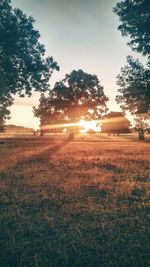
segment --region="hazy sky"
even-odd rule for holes
[[[122,37],[120,32],[117,29],[119,23],[118,18],[112,11],[112,9],[119,0],[12,0],[13,7],[14,6],[22,9],[24,13],[31,15],[36,19],[35,26],[40,32],[41,36],[41,42],[45,44],[47,53],[47,55],[53,56],[60,66],[60,71],[54,74],[50,82],[52,86],[55,81],[63,78],[65,74],[70,72],[74,69],[78,69],[80,68],[89,73],[96,74],[104,87],[105,94],[109,97],[110,101],[108,105],[111,110],[118,110],[119,108],[114,99],[117,92],[116,79],[116,75],[120,72],[120,68],[126,63],[126,56],[130,54],[140,58],[139,54],[133,53],[130,48],[126,45],[127,39]],[[37,128],[39,124],[39,120],[34,117],[32,111],[32,105],[38,105],[39,94],[33,93],[33,97],[21,99],[16,98],[15,103],[11,109],[11,119],[7,123]]]

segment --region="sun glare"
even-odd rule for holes
[[[45,130],[59,128],[64,128],[63,131],[65,133],[67,132],[67,128],[79,126],[81,129],[80,128],[80,133],[86,133],[91,130],[93,130],[95,132],[100,132],[101,130],[101,128],[98,121],[93,121],[95,120],[89,121],[88,121],[81,119],[80,121],[76,123],[72,123],[58,124],[42,125],[40,126],[41,130]]]
[[[101,128],[98,124],[98,122],[93,120],[93,121],[80,120],[79,122],[79,126],[83,129],[80,130],[81,133],[85,133],[89,131],[89,130],[93,130],[93,131],[97,132],[101,131]]]

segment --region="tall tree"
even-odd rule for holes
[[[35,20],[32,17],[25,14],[19,9],[13,9],[10,0],[1,0],[0,3],[0,110],[3,109],[3,104],[6,108],[6,104],[9,106],[13,101],[13,95],[16,94],[22,96],[26,95],[31,96],[32,90],[44,92],[49,89],[49,80],[52,74],[53,70],[58,70],[59,68],[57,64],[52,57],[45,57],[45,49],[44,45],[39,42],[40,35],[38,31],[39,30],[35,30],[34,25]],[[5,115],[3,118],[5,119]]]
[[[50,90],[48,97],[43,94],[42,93],[41,97],[39,101],[40,103],[38,107],[38,108],[33,107],[33,111],[36,118],[37,116],[40,120],[41,125],[56,124],[58,124],[66,122],[65,119],[64,111],[59,107],[59,109],[55,103],[58,99],[57,100],[55,95],[54,97],[54,93],[53,90]]]
[[[126,65],[122,68],[120,73],[117,77],[117,83],[119,87],[118,91],[120,94],[116,96],[116,99],[117,103],[121,104],[121,108],[125,111],[129,110],[128,111],[133,115],[139,116],[138,115],[144,116],[149,113],[150,113],[150,69],[144,67],[139,61],[140,60],[134,60],[132,57],[128,56],[127,59],[127,65]],[[144,132],[140,126],[139,129],[139,140],[144,140]]]
[[[132,58],[132,57],[128,56],[127,59],[127,65],[126,65],[122,68],[121,69],[120,73],[117,77],[117,84],[120,88],[118,89],[119,95],[117,95],[116,99],[117,103],[122,104],[121,106],[124,111],[129,110],[132,115],[137,114],[146,113],[150,112],[150,69],[144,67],[139,61]]]
[[[150,108],[150,69],[145,69],[142,65],[138,60],[134,60],[133,58],[128,56],[127,59],[127,65],[122,68],[120,73],[117,78],[117,83],[120,87],[117,91],[121,94],[116,97],[117,103],[121,103],[123,110],[129,110],[133,114],[144,114],[149,112]],[[131,40],[128,44],[129,44],[132,50],[139,52],[143,55],[148,55],[148,68],[150,65],[150,0],[123,0],[118,2],[115,8],[114,7],[114,12],[118,15],[121,23],[118,28],[121,32],[123,36],[130,36]],[[140,140],[140,134],[139,137]]]
[[[114,12],[119,16],[120,22],[121,23],[118,28],[121,32],[123,36],[127,36],[129,35],[131,39],[132,40],[128,43],[133,50],[141,53],[148,56],[148,57],[150,61],[150,1],[148,0],[124,0],[117,3],[116,7],[113,8]]]
[[[88,119],[97,119],[101,117],[107,110],[106,102],[108,101],[108,98],[105,96],[103,88],[100,83],[96,75],[89,74],[80,69],[81,70],[74,70],[69,74],[67,74],[65,78],[61,81],[56,83],[53,89],[49,91],[48,97],[42,96],[38,108],[34,108],[34,112],[35,116],[40,118],[41,125],[46,124],[52,124],[58,122],[58,123],[63,122],[61,123],[68,122],[78,122],[81,118]]]
[[[10,118],[10,112],[8,108],[12,103],[12,98],[10,94],[6,95],[8,96],[3,96],[1,100],[1,96],[0,99],[0,132],[3,132],[5,129],[5,120]]]
[[[150,113],[145,113],[147,114],[141,114],[136,116],[134,120],[135,122],[135,128],[139,133],[139,138],[140,140],[144,140],[145,136],[144,138],[144,133],[149,129],[150,125]]]

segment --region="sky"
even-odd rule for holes
[[[63,79],[66,73],[70,73],[74,69],[83,69],[83,71],[93,74],[96,74],[104,87],[104,91],[110,100],[108,104],[109,110],[117,111],[121,110],[114,100],[117,93],[116,77],[119,73],[121,68],[126,64],[126,55],[132,55],[141,60],[141,56],[130,49],[127,45],[128,39],[121,36],[121,34],[118,30],[119,20],[117,16],[113,13],[112,9],[119,0],[12,0],[13,7],[20,8],[25,13],[34,17],[36,21],[35,24],[35,28],[38,29],[41,35],[40,42],[44,44],[46,48],[46,54],[53,57],[58,63],[60,67],[60,71],[54,73],[50,81],[50,86],[52,87],[56,81]],[[31,98],[26,97],[22,99],[22,98],[15,97],[14,105],[11,108],[11,119],[6,123],[20,125],[37,129],[40,123],[38,119],[33,116],[32,107],[38,105],[40,94],[34,92]]]

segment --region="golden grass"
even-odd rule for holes
[[[87,267],[112,266],[116,267],[139,266],[149,267],[149,232],[150,182],[150,142],[136,142],[123,138],[112,138],[107,141],[101,139],[99,143],[95,137],[94,142],[90,142],[89,138],[75,140],[75,142],[69,142],[65,140],[52,140],[48,138],[7,139],[0,145],[1,153],[0,163],[2,216],[1,217],[1,232],[2,246],[1,267],[28,267],[32,266],[49,267]]]

